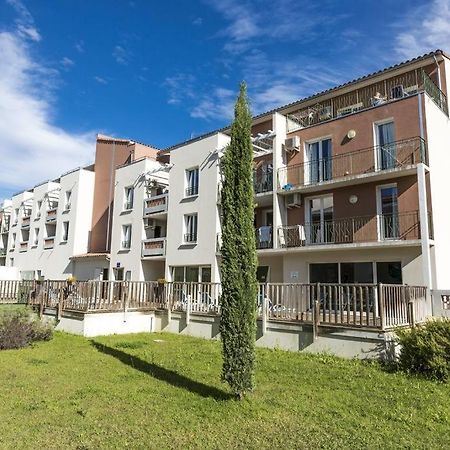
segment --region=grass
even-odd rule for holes
[[[226,386],[220,382],[221,356],[221,343],[169,334],[144,334],[87,339],[57,332],[53,341],[40,343],[31,348],[0,352],[0,448],[90,449],[107,448],[222,448],[245,449],[278,448],[450,448],[450,386],[402,374],[385,372],[378,365],[340,359],[325,355],[307,355],[260,349],[258,353],[257,390],[251,397],[241,402],[230,399]]]

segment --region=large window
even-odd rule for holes
[[[197,214],[188,214],[190,215],[185,215],[184,219],[185,221],[185,227],[184,242],[187,243],[193,243],[197,242],[197,236],[198,218]]]
[[[130,249],[131,245],[131,238],[132,228],[130,224],[128,224],[122,226],[122,237],[121,248],[124,249]]]
[[[134,196],[134,189],[131,185],[130,187],[126,187],[124,191],[124,210],[130,210],[133,208]]]
[[[211,266],[179,266],[172,268],[172,277],[174,282],[204,282],[208,283],[211,282]]]
[[[65,210],[70,210],[71,208],[71,202],[72,192],[73,191],[69,190],[65,192],[65,204],[64,206]]]
[[[395,262],[353,262],[331,263],[318,263],[309,265],[309,277],[310,283],[332,283],[355,284],[371,284],[376,282],[386,284],[402,284],[402,272],[401,263],[397,261]]]
[[[306,149],[307,154],[306,155],[308,162],[305,167],[305,181],[310,184],[333,179],[332,178],[332,142],[330,138],[312,143],[308,143]]]
[[[186,193],[185,191],[186,196],[193,196],[198,195],[199,181],[199,169],[197,168],[191,168],[193,169],[186,170]]]
[[[36,246],[37,246],[39,241],[39,228],[35,228],[34,231],[33,244],[31,245]]]

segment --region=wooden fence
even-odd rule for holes
[[[431,316],[431,300],[426,288],[418,286],[376,284],[329,284],[265,283],[258,286],[257,305],[258,314],[264,322],[274,320],[309,323],[320,325],[388,329],[398,326],[407,326],[422,322]],[[188,315],[193,314],[220,314],[221,283],[172,283],[116,281],[91,281],[68,283],[64,281],[48,281],[40,282],[34,281],[0,281],[0,303],[25,303],[36,306],[43,314],[44,308],[56,308],[60,315],[63,310],[86,312],[106,312],[156,309],[184,312]]]

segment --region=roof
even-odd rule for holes
[[[278,112],[282,112],[293,107],[298,106],[313,99],[324,95],[329,94],[352,85],[398,69],[436,56],[444,56],[448,59],[450,59],[450,55],[442,50],[438,49],[428,53],[396,64],[372,73],[363,76],[323,91],[311,95],[254,116],[252,120],[256,120],[264,118]],[[169,152],[172,150],[200,140],[220,132],[227,132],[230,128],[230,126],[226,126],[206,133],[199,136],[168,147],[163,150],[163,152]]]
[[[129,139],[120,138],[116,138],[111,136],[101,134],[97,134],[97,141],[110,142],[121,143],[129,145],[138,144],[157,150],[161,150],[159,148],[153,145],[148,144]]]
[[[91,259],[98,258],[104,258],[108,260],[109,260],[110,256],[110,254],[108,253],[88,253],[84,254],[76,255],[70,257],[70,259],[86,259],[93,258]]]

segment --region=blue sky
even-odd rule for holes
[[[95,133],[100,132],[164,147],[229,123],[238,83],[243,79],[247,81],[253,110],[256,114],[437,48],[450,49],[450,0],[431,0],[427,2],[413,0],[341,1],[235,0],[200,0],[163,2],[139,0],[62,0],[55,2],[32,0],[0,0],[0,199],[66,170],[93,161]]]

